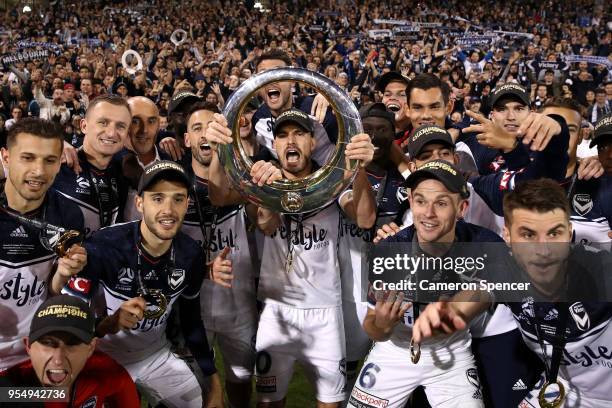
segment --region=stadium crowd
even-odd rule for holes
[[[0,387],[68,387],[64,401],[28,401],[32,406],[125,407],[139,406],[196,407],[282,407],[293,398],[288,392],[295,362],[300,363],[319,407],[545,407],[544,399],[559,399],[558,406],[595,408],[612,406],[612,313],[609,276],[612,230],[612,19],[605,1],[324,1],[207,1],[141,2],[56,0],[42,6],[7,9],[0,24],[1,97],[0,102]],[[221,163],[219,149],[237,139],[253,163],[243,182],[257,187],[311,176],[335,154],[340,125],[323,90],[285,80],[265,85],[240,113],[238,136],[221,113],[231,95],[252,76],[281,67],[297,67],[322,74],[337,85],[359,112],[364,132],[349,136],[343,154],[357,162],[351,186],[316,210],[293,214],[278,212],[245,195]],[[488,289],[464,303],[465,290],[424,301],[417,290],[377,290],[361,268],[373,248],[390,248],[417,257],[479,256],[490,247],[498,255],[485,273],[470,267],[456,274],[437,271],[433,283],[512,282],[527,278],[532,286],[524,295]]]

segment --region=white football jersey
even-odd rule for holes
[[[323,308],[339,306],[341,302],[341,288],[337,254],[338,230],[340,211],[335,202],[320,210],[306,214],[281,217],[281,224],[271,237],[265,237],[258,292],[260,301],[282,304],[298,308]],[[289,268],[287,263],[290,247],[293,252],[293,262]]]

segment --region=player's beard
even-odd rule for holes
[[[161,240],[171,240],[175,237],[182,225],[183,219],[176,214],[165,216],[149,215],[145,208],[143,215],[143,220],[147,229],[156,237]],[[165,225],[161,222],[165,220],[171,220],[174,222],[170,225]]]

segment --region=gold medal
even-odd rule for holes
[[[410,344],[410,349],[411,359],[412,363],[416,364],[419,362],[421,354],[421,348],[419,343],[414,344],[414,339],[411,339]]]
[[[147,302],[144,313],[144,317],[148,319],[156,319],[162,316],[165,312],[167,308],[168,302],[166,297],[161,290],[157,289],[149,289],[145,290],[139,290],[137,294]]]
[[[565,396],[565,389],[562,383],[559,381],[552,382],[546,381],[543,385],[539,393],[538,398],[539,404],[541,408],[558,408],[563,404]],[[557,385],[559,389],[559,394],[552,401],[548,401],[545,396],[547,389],[552,385]]]

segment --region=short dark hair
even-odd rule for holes
[[[606,94],[606,92],[604,88],[603,87],[599,87],[597,88],[596,88],[594,92],[596,95],[599,94]]]
[[[207,102],[203,100],[203,101],[196,102],[196,103],[192,105],[185,116],[185,124],[187,124],[192,114],[198,111],[203,110],[210,111],[214,113],[220,113],[218,106],[216,104],[209,102]]]
[[[17,142],[17,138],[22,134],[30,134],[45,139],[55,139],[60,140],[63,144],[63,129],[55,122],[35,117],[28,117],[17,120],[7,133],[7,147],[11,147]]]
[[[568,220],[571,213],[565,190],[555,180],[544,178],[526,181],[518,184],[513,191],[505,195],[503,202],[504,221],[507,226],[511,224],[512,220],[512,212],[517,209],[524,209],[534,211],[541,213],[549,212],[558,209],[564,211]]]
[[[410,103],[410,99],[412,90],[417,89],[428,90],[434,88],[439,88],[441,91],[444,104],[448,104],[450,97],[451,90],[447,83],[442,81],[441,79],[434,75],[429,73],[424,73],[416,76],[408,83],[406,91],[408,104]]]
[[[576,100],[572,98],[558,97],[549,98],[542,106],[540,112],[547,108],[563,108],[575,111],[579,113],[582,116],[584,109],[582,105]]]
[[[256,71],[261,62],[268,60],[282,60],[287,66],[291,66],[292,62],[290,57],[285,51],[278,49],[272,49],[272,50],[262,53],[262,55],[256,59],[254,67]]]
[[[102,95],[98,96],[91,101],[89,105],[85,114],[86,117],[92,109],[99,104],[104,103],[108,103],[117,106],[121,106],[126,108],[131,116],[131,110],[127,101],[127,100],[118,95],[112,94],[107,95]]]

